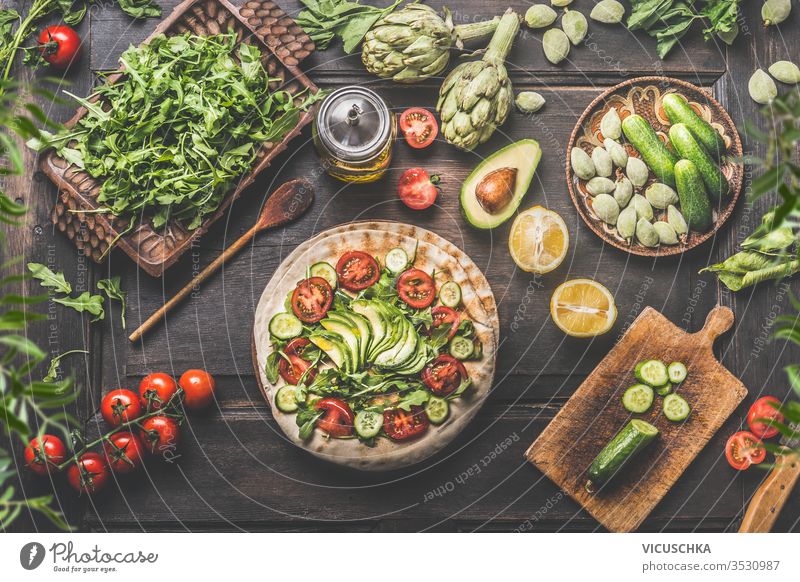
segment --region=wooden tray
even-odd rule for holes
[[[736,127],[725,109],[705,91],[690,83],[669,77],[639,77],[623,82],[603,92],[587,107],[574,128],[568,146],[566,158],[566,177],[571,198],[582,218],[592,231],[607,243],[632,254],[644,256],[664,256],[680,254],[699,245],[710,238],[729,218],[736,204],[742,188],[744,169],[742,165],[731,160],[742,156],[742,146]],[[731,186],[724,206],[713,211],[713,228],[704,233],[691,232],[688,236],[682,236],[678,245],[663,245],[653,248],[644,246],[635,241],[629,242],[619,236],[615,227],[607,225],[594,212],[591,205],[592,197],[585,189],[586,181],[580,180],[573,174],[570,161],[572,147],[581,147],[589,154],[595,146],[602,144],[602,136],[599,129],[600,121],[605,113],[612,107],[616,107],[622,119],[635,112],[648,120],[662,140],[668,143],[667,134],[670,124],[661,106],[662,99],[667,94],[676,92],[682,94],[701,117],[710,123],[721,133],[727,147],[728,161],[719,167]],[[639,155],[629,144],[625,145],[629,155]],[[654,180],[651,172],[651,177],[645,187],[635,190],[640,193]],[[666,211],[654,210],[657,218]]]
[[[691,334],[680,329],[651,307],[647,307],[604,359],[593,371],[527,451],[527,458],[610,531],[627,532],[637,529],[747,394],[745,386],[717,361],[712,350],[714,339],[731,328],[734,318],[731,309],[718,306],[710,312],[701,331]],[[687,365],[690,374],[677,390],[691,404],[692,412],[684,423],[673,423],[666,419],[661,410],[662,398],[658,397],[649,413],[636,416],[654,424],[662,434],[623,470],[610,485],[593,495],[585,492],[586,472],[596,455],[632,416],[622,406],[621,397],[627,387],[634,383],[633,368],[638,361],[655,358],[665,362],[682,361]]]
[[[262,62],[269,76],[280,79],[271,84],[272,90],[283,89],[295,95],[307,90],[316,93],[317,88],[296,65],[314,50],[314,43],[291,18],[271,0],[248,0],[239,11],[226,0],[186,0],[161,22],[144,42],[161,33],[169,35],[191,32],[198,34],[213,34],[233,29],[241,41],[260,47],[263,55]],[[99,262],[118,234],[125,231],[129,221],[112,215],[78,212],[96,209],[99,205],[95,200],[102,184],[51,151],[42,158],[41,168],[59,188],[60,192],[51,219],[58,229],[69,237],[84,254]],[[217,211],[208,217],[199,228],[189,231],[177,220],[156,231],[147,223],[143,223],[117,241],[116,245],[140,265],[151,276],[161,276],[224,212],[288,144],[313,117],[313,109],[301,116],[299,124],[279,142],[268,142],[263,144],[249,173],[241,177],[235,189],[226,195]],[[65,125],[71,127],[88,112],[82,106]],[[121,72],[108,77],[108,83],[113,83],[123,76]]]

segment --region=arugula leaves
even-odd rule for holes
[[[111,278],[98,280],[96,284],[97,288],[103,291],[108,296],[110,300],[118,300],[121,304],[121,312],[120,314],[122,329],[126,329],[125,310],[126,312],[126,300],[127,292],[124,292],[121,288],[120,281],[121,279],[119,275]]]
[[[92,322],[104,319],[105,314],[103,306],[103,298],[99,295],[91,295],[88,291],[84,291],[82,294],[75,298],[71,297],[55,298],[54,302],[71,308],[79,312],[87,312],[95,316]]]
[[[321,50],[327,49],[332,41],[337,37],[342,40],[344,53],[349,54],[355,50],[361,42],[366,34],[378,19],[391,12],[403,0],[396,0],[389,6],[381,8],[361,4],[357,1],[339,0],[300,0],[306,9],[301,11],[295,20],[315,42],[317,48]]]
[[[27,266],[33,277],[39,281],[41,286],[52,289],[55,291],[66,294],[70,294],[72,290],[71,284],[66,281],[63,273],[55,273],[45,265],[40,263],[28,263]]]
[[[97,199],[105,209],[119,216],[148,217],[156,230],[172,219],[178,219],[190,230],[198,228],[206,217],[217,210],[224,196],[251,167],[263,142],[278,141],[298,123],[300,116],[322,93],[296,98],[286,91],[270,89],[280,79],[269,77],[260,60],[261,54],[257,47],[238,42],[235,33],[201,36],[186,34],[169,37],[160,34],[146,45],[127,49],[119,59],[127,73],[119,82],[101,85],[96,92],[101,102],[111,106],[107,109],[86,99],[74,98],[89,111],[74,127],[28,145],[37,150],[54,147],[57,153],[103,182]]]
[[[48,371],[44,378],[42,378],[42,382],[51,383],[57,379],[59,365],[62,359],[70,355],[78,353],[88,354],[88,350],[70,350],[70,351],[57,355],[50,360]]]

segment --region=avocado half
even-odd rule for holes
[[[476,228],[485,229],[492,229],[506,221],[515,213],[528,189],[541,157],[541,150],[538,142],[532,139],[524,139],[511,144],[499,150],[481,162],[466,179],[461,186],[460,202],[463,214],[469,223]],[[509,203],[501,210],[495,213],[489,213],[481,205],[475,195],[477,187],[489,173],[503,168],[511,168],[517,170],[513,195]]]

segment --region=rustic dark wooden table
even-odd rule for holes
[[[325,175],[312,148],[308,128],[217,225],[162,279],[149,278],[121,253],[99,267],[86,259],[50,225],[49,215],[56,192],[27,153],[28,175],[12,183],[13,191],[32,209],[27,226],[8,241],[10,252],[66,272],[76,291],[91,290],[96,279],[120,273],[129,298],[128,325],[136,326],[251,225],[267,193],[287,179],[304,176],[314,183],[318,196],[314,207],[301,221],[261,237],[201,288],[141,345],[131,345],[120,328],[116,304],[101,325],[51,304],[53,319],[30,330],[34,338],[55,353],[81,348],[92,351],[87,360],[71,359],[63,372],[74,374],[83,389],[78,411],[89,420],[103,392],[120,386],[135,387],[146,373],[163,370],[178,375],[189,367],[204,367],[218,378],[217,403],[207,415],[189,417],[179,458],[174,464],[149,464],[146,472],[123,480],[95,500],[79,499],[65,487],[58,489],[58,500],[72,522],[87,531],[225,530],[404,531],[596,531],[601,527],[522,458],[525,450],[642,308],[650,304],[681,326],[696,331],[716,302],[732,307],[736,315],[735,331],[717,343],[719,357],[748,387],[751,395],[706,448],[644,524],[643,531],[736,531],[748,500],[765,474],[757,470],[737,475],[723,459],[724,439],[740,427],[748,405],[763,392],[783,397],[790,391],[782,368],[800,357],[783,343],[767,341],[775,317],[790,310],[786,285],[767,284],[734,295],[719,288],[714,278],[697,270],[730,254],[755,225],[772,200],[741,201],[732,219],[716,238],[682,257],[656,260],[638,258],[604,245],[581,221],[568,196],[564,175],[565,145],[582,109],[605,87],[638,75],[667,74],[710,88],[740,127],[745,119],[761,121],[745,87],[753,68],[800,54],[800,9],[779,30],[760,27],[759,2],[743,2],[742,31],[733,48],[703,42],[698,30],[664,62],[657,59],[651,38],[592,21],[585,46],[574,48],[564,66],[552,66],[542,57],[541,34],[523,29],[509,58],[515,90],[534,89],[546,96],[547,106],[532,118],[515,112],[489,143],[466,155],[440,141],[421,154],[399,144],[392,172],[381,183],[347,187]],[[412,470],[389,475],[362,475],[320,462],[284,441],[257,387],[249,355],[253,309],[272,272],[296,245],[329,226],[362,218],[394,219],[432,229],[464,249],[484,271],[499,303],[502,339],[494,394],[469,429],[442,454]],[[507,251],[508,223],[491,232],[474,231],[460,216],[457,195],[460,184],[480,157],[520,137],[538,139],[545,153],[523,207],[540,204],[561,213],[570,228],[571,244],[567,260],[554,273],[535,277],[517,270]],[[556,285],[573,276],[591,276],[612,289],[620,314],[613,332],[591,341],[567,338],[549,321],[549,298]],[[98,71],[113,68],[121,52],[151,32],[157,21],[133,22],[112,5],[100,3],[79,28],[88,49],[69,77],[74,93],[87,94]],[[319,86],[329,88],[350,84],[371,84],[400,109],[413,105],[434,107],[437,88],[434,82],[406,88],[367,76],[357,56],[346,57],[337,49],[312,55],[302,66]],[[394,187],[402,170],[420,164],[443,176],[441,207],[423,212],[408,211],[397,199]],[[452,1],[456,22],[488,17],[505,9],[507,2]],[[800,530],[800,502],[796,493],[775,525],[778,531]],[[25,494],[38,494],[50,487],[25,476]],[[56,106],[49,112],[60,121],[71,115],[72,106]],[[575,0],[574,6],[588,13],[593,0]],[[287,0],[282,7],[296,15],[298,0]],[[168,13],[178,0],[159,0]],[[509,2],[523,13],[528,2]],[[746,152],[755,146],[743,135]]]

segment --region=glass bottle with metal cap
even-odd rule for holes
[[[346,182],[372,182],[382,177],[390,165],[393,145],[397,129],[397,122],[386,101],[373,91],[364,87],[348,86],[332,92],[319,107],[313,124],[313,139],[326,171],[333,177]]]

